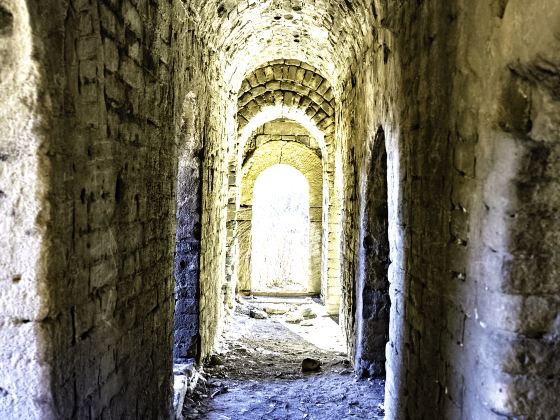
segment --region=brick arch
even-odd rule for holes
[[[276,164],[285,164],[291,166],[301,172],[307,178],[310,188],[310,204],[314,207],[320,208],[322,204],[322,182],[323,184],[321,159],[314,150],[296,141],[282,140],[274,140],[263,145],[256,150],[254,155],[247,159],[242,168],[242,173],[241,206],[251,204],[253,197],[253,190],[255,181],[263,171]]]
[[[236,154],[235,157],[240,160],[238,153],[243,151],[246,142],[251,135],[262,126],[275,120],[281,119],[294,121],[304,127],[315,139],[318,143],[324,158],[333,151],[334,144],[334,134],[327,135],[319,128],[315,124],[302,110],[294,107],[289,107],[281,105],[263,107],[238,134]]]
[[[238,135],[236,147],[233,153],[234,158],[230,162],[230,180],[235,181],[230,186],[230,197],[237,196],[234,192],[239,183],[240,166],[242,162],[241,153],[247,140],[252,134],[261,125],[279,118],[285,118],[296,121],[305,127],[318,141],[321,148],[324,173],[325,201],[324,205],[327,230],[324,245],[324,252],[327,257],[328,262],[324,268],[326,272],[326,277],[322,283],[321,295],[330,314],[338,314],[340,305],[341,287],[337,271],[327,267],[337,267],[340,263],[340,255],[336,248],[328,249],[330,243],[337,243],[339,231],[338,227],[340,214],[338,205],[341,195],[340,189],[335,188],[335,136],[334,131],[326,133],[319,129],[311,119],[301,109],[280,104],[279,105],[263,107],[259,113],[251,119],[245,128]],[[228,223],[234,224],[235,216],[235,199],[231,199],[228,203]]]
[[[322,223],[323,209],[323,186],[324,180],[321,158],[314,149],[293,140],[274,140],[266,143],[256,149],[254,154],[245,161],[241,171],[240,209],[237,216],[237,233],[239,246],[238,263],[238,279],[237,284],[238,290],[251,290],[251,278],[252,209],[254,188],[257,178],[267,169],[277,164],[286,164],[298,170],[306,179],[309,185],[310,242],[310,274],[308,291],[314,293],[320,293],[322,281],[322,262],[324,250],[322,246],[324,231]]]
[[[282,106],[299,109],[304,112],[325,135],[334,133],[335,111],[335,99],[332,86],[326,78],[322,76],[316,68],[298,60],[276,60],[264,64],[248,74],[242,84],[238,96],[238,129],[242,130],[249,122],[254,117],[266,107],[275,106]]]
[[[281,118],[262,125],[259,129],[252,133],[253,134],[244,144],[240,157],[241,167],[251,158],[258,148],[268,143],[275,141],[292,141],[303,145],[311,150],[321,159],[323,158],[321,143],[302,125],[292,120]],[[272,133],[267,129],[272,124],[281,124],[290,129],[292,133],[288,134],[281,132],[277,129],[272,129]]]

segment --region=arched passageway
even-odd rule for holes
[[[236,360],[260,380],[281,360],[279,397],[264,400],[274,412],[266,414],[252,387],[209,394],[218,405],[234,394],[251,402],[243,414],[288,415],[285,397],[307,396],[301,407],[309,417],[335,413],[336,417],[381,415],[381,407],[365,406],[383,394],[383,381],[348,381],[350,371],[369,377],[386,374],[384,406],[386,418],[490,419],[559,417],[559,316],[558,189],[560,44],[557,37],[560,2],[487,1],[277,0],[61,1],[0,0],[0,407],[0,418],[171,418],[173,370],[179,391],[193,366],[212,365],[213,374],[220,376],[219,357],[224,357],[223,374],[242,351],[234,347],[239,319],[246,319],[269,343]],[[293,167],[309,176],[311,225],[320,223],[321,247],[315,250],[319,296],[317,317],[294,323],[252,318],[239,292],[244,288],[244,221],[243,180],[282,148]],[[326,350],[307,331],[306,323],[336,325],[342,350]],[[255,139],[277,121],[301,124],[306,132],[260,143]],[[274,343],[280,330],[301,353],[298,359],[286,359]],[[304,376],[300,364],[306,352],[325,361],[322,372]],[[307,393],[309,380],[335,391],[326,402]],[[264,362],[255,368],[252,357]]]
[[[251,258],[251,291],[259,293],[295,294],[318,293],[321,285],[310,285],[310,270],[309,185],[304,175],[290,166],[279,164],[270,167],[260,174],[256,180],[253,191],[253,204]]]
[[[323,271],[323,257],[327,257],[323,250],[323,236],[327,235],[327,226],[323,224],[324,203],[327,199],[324,195],[324,174],[321,150],[318,143],[304,127],[289,121],[279,120],[266,124],[247,142],[244,163],[241,169],[241,182],[239,188],[239,210],[236,216],[236,233],[235,240],[239,248],[237,281],[236,288],[241,291],[253,290],[251,283],[252,258],[251,246],[254,242],[254,234],[266,235],[266,231],[255,232],[254,216],[253,211],[256,181],[268,170],[276,165],[288,165],[298,171],[305,181],[308,194],[307,217],[309,221],[308,231],[310,238],[307,254],[310,258],[306,264],[309,269],[309,284],[305,287],[311,294],[315,291],[319,294],[322,287]],[[278,193],[284,190],[287,198],[291,197],[293,185],[285,180],[279,179]]]

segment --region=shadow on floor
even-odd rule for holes
[[[312,319],[304,325],[286,323],[287,315],[272,316],[266,319],[254,319],[247,315],[247,311],[242,306],[232,318],[222,346],[205,369],[208,380],[200,383],[196,392],[186,399],[183,415],[188,419],[334,419],[374,419],[383,418],[384,380],[360,380],[356,378],[344,352],[340,351],[340,342],[343,337],[337,337],[338,328],[332,329],[336,325],[330,317],[323,315]],[[303,358],[314,358],[322,363],[320,371],[305,374],[301,369]],[[328,338],[319,342],[321,346],[314,345],[318,337]],[[316,313],[321,311],[320,307],[311,306]]]

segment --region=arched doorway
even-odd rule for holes
[[[357,372],[364,377],[381,377],[385,375],[385,347],[388,340],[390,303],[389,292],[388,269],[391,262],[389,258],[387,160],[384,131],[380,126],[373,142],[370,161],[366,172],[367,178],[360,209],[359,262],[359,267],[357,275],[356,340],[356,351],[355,364]]]
[[[320,295],[322,278],[323,238],[324,233],[323,216],[324,183],[321,157],[316,150],[296,141],[279,140],[273,139],[260,145],[248,156],[241,170],[239,196],[239,210],[236,215],[237,230],[236,239],[238,245],[236,290],[240,292],[253,292],[252,288],[253,256],[252,249],[254,229],[254,203],[256,182],[262,174],[275,165],[288,166],[305,179],[308,192],[307,209],[308,213],[309,245],[306,253],[308,262],[308,280],[305,290],[301,289],[296,294]],[[286,199],[293,200],[293,183],[281,180],[289,190],[286,191]],[[291,217],[285,214],[286,220]]]
[[[255,182],[253,194],[251,288],[253,292],[267,292],[285,294],[310,292],[309,277],[310,264],[309,185],[306,178],[301,172],[289,165],[279,164],[272,166],[261,173]]]

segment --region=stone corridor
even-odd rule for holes
[[[344,355],[324,356],[333,363],[343,357],[357,398],[335,417],[406,419],[549,419],[560,418],[560,253],[560,187],[560,1],[551,0],[0,0],[0,419],[173,419],[173,365],[213,371],[225,345],[231,345],[245,297],[315,299],[327,318],[336,320]],[[268,171],[283,164],[298,174],[305,196],[298,206],[301,219],[269,215],[264,233],[257,194]],[[345,394],[328,366],[316,377],[320,391],[307,399],[314,404]],[[273,399],[262,400],[281,411],[271,412],[238,394],[237,404],[262,415],[293,418],[295,412]],[[291,180],[278,178],[279,208],[292,209]],[[281,323],[247,318],[262,341]],[[269,254],[298,248],[297,270],[289,267],[297,258]],[[233,418],[239,415],[226,405],[218,413]],[[247,365],[267,355],[258,352],[246,357]],[[307,418],[330,418],[306,408]],[[301,384],[280,391],[293,396]],[[216,401],[225,403],[232,393],[219,394]]]

